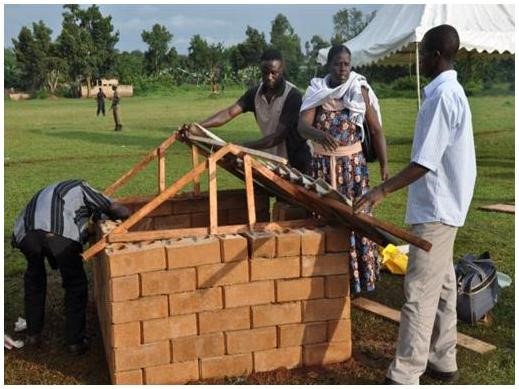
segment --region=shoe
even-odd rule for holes
[[[458,370],[453,371],[449,372],[445,372],[439,371],[433,368],[429,365],[427,365],[427,370],[426,368],[425,374],[429,376],[431,378],[444,382],[452,382],[456,381],[459,377],[459,373]]]
[[[387,385],[403,385],[395,381],[388,377],[385,377],[384,380],[384,384]]]
[[[76,344],[71,344],[67,346],[67,349],[70,354],[78,355],[82,355],[83,354],[89,349],[89,345],[87,339],[83,338],[81,342]]]
[[[32,346],[36,347],[40,346],[42,341],[41,339],[41,335],[39,332],[38,334],[26,335],[25,339],[24,344],[28,346]]]

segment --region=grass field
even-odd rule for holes
[[[112,116],[95,117],[95,100],[36,100],[4,103],[4,278],[4,321],[6,333],[13,335],[12,326],[17,317],[23,314],[23,276],[25,261],[20,253],[10,248],[9,238],[16,215],[36,191],[50,183],[67,178],[83,178],[97,188],[105,188],[131,167],[145,153],[156,146],[182,123],[203,119],[216,110],[232,103],[241,94],[239,90],[226,91],[224,96],[210,97],[206,90],[184,91],[173,97],[138,97],[122,99],[123,132],[114,132]],[[501,202],[514,201],[514,96],[508,96],[470,98],[475,133],[478,175],[474,198],[466,224],[459,232],[455,247],[455,257],[490,250],[499,270],[515,278],[514,215],[479,211],[478,206]],[[108,384],[109,378],[92,297],[88,309],[88,330],[92,347],[87,354],[72,361],[63,348],[63,294],[58,273],[49,271],[46,325],[44,332],[44,346],[38,353],[27,349],[5,351],[4,372],[5,384]],[[249,384],[372,384],[381,382],[394,351],[398,328],[396,324],[357,310],[352,310],[353,357],[350,361],[323,368],[302,369],[261,374],[218,382]],[[513,286],[503,290],[498,304],[492,313],[493,324],[472,326],[460,324],[457,330],[496,345],[497,350],[486,355],[481,355],[459,348],[458,359],[462,384],[513,384],[515,380],[515,340],[514,325],[515,295]],[[395,173],[408,163],[416,112],[416,101],[411,99],[383,99],[381,103],[388,146],[391,173]],[[403,278],[385,273],[375,292],[368,297],[399,310],[403,300]],[[236,143],[257,138],[259,134],[251,113],[236,119],[224,128],[214,130],[217,135]],[[406,191],[400,191],[391,195],[377,210],[377,217],[403,226]],[[186,146],[175,144],[168,153],[167,178],[169,184],[191,168]],[[156,192],[156,165],[152,164],[137,180],[133,181],[118,194],[151,194]],[[227,174],[222,180],[219,173],[219,188],[242,187],[241,183]],[[378,167],[371,165],[372,185],[379,182]],[[425,378],[422,383],[431,384],[437,383]]]

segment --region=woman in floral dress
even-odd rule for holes
[[[347,47],[341,45],[330,48],[327,65],[330,74],[323,78],[313,78],[303,98],[298,131],[305,137],[312,140],[314,151],[311,168],[313,177],[322,178],[352,201],[362,196],[369,188],[369,178],[367,162],[362,152],[361,141],[363,137],[364,121],[368,123],[369,128],[380,165],[381,180],[385,180],[389,177],[385,138],[382,130],[378,100],[364,77],[351,71],[351,53]],[[358,293],[363,290],[372,291],[375,287],[375,282],[379,274],[379,262],[376,244],[353,231],[350,237],[350,257],[351,293]],[[371,210],[365,210],[369,215]]]

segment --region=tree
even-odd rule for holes
[[[116,59],[115,69],[115,73],[118,77],[121,84],[134,84],[138,78],[142,76],[144,68],[145,56],[141,51],[136,50],[131,52],[123,52],[118,55]]]
[[[303,62],[303,56],[301,49],[300,38],[294,31],[287,18],[282,14],[278,14],[272,23],[271,36],[271,45],[282,53],[284,60],[286,73],[291,80],[296,80],[299,74],[300,67]]]
[[[236,72],[241,69],[251,66],[255,66],[258,67],[261,56],[267,45],[264,34],[255,29],[250,26],[247,26],[246,33],[246,37],[245,41],[237,45],[230,53],[230,60],[234,71]]]
[[[307,67],[307,78],[316,77],[319,69],[319,65],[317,62],[317,58],[319,50],[327,47],[331,44],[318,35],[313,35],[310,42],[305,43]]]
[[[331,39],[332,45],[342,44],[347,41],[358,35],[374,17],[375,13],[373,12],[364,17],[363,12],[354,8],[345,8],[339,11],[333,16],[334,30],[334,35]]]
[[[23,80],[24,78],[21,73],[19,65],[17,64],[16,55],[14,49],[10,48],[4,48],[4,88],[19,88],[23,87]]]
[[[157,74],[173,61],[176,56],[176,50],[173,48],[169,50],[169,43],[173,38],[173,34],[170,33],[165,26],[158,24],[154,24],[151,31],[142,31],[141,36],[144,42],[148,45],[148,49],[145,53],[145,68],[149,74]]]
[[[212,73],[217,65],[222,61],[224,54],[223,45],[220,43],[209,45],[207,41],[197,34],[191,38],[188,50],[188,56],[191,69],[196,72],[200,72],[203,74],[207,74]]]
[[[103,17],[98,7],[94,5],[84,11],[76,4],[71,5],[64,5],[65,12],[63,14],[62,31],[58,38],[59,52],[62,58],[67,58],[69,77],[76,83],[86,80],[89,95],[94,78],[100,78],[112,73],[115,62],[116,53],[115,46],[119,39],[119,32],[112,33],[113,29],[111,21],[111,16]]]

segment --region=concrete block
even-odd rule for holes
[[[200,334],[232,330],[247,329],[251,328],[250,307],[240,307],[238,308],[224,309],[224,310],[208,312],[203,312],[199,313],[199,328]]]
[[[138,347],[141,343],[141,329],[140,322],[136,321],[132,322],[120,324],[114,324],[110,326],[111,334],[110,338],[111,342],[110,346],[115,348],[134,347]]]
[[[234,331],[226,332],[226,337],[227,353],[231,355],[234,354],[240,354],[255,351],[276,348],[277,342],[276,327],[267,327],[258,329]]]
[[[113,278],[109,280],[109,290],[108,297],[109,301],[117,301],[132,300],[138,298],[140,293],[139,286],[139,276],[136,274],[131,276],[119,277]]]
[[[333,299],[320,299],[305,301],[303,301],[303,321],[305,322],[329,320],[333,320],[346,319],[350,318],[350,302],[349,298],[337,298]]]
[[[201,379],[216,378],[247,375],[251,373],[253,369],[252,353],[246,353],[248,354],[234,355],[229,355],[200,359],[201,367]]]
[[[327,341],[328,322],[324,321],[322,322],[318,322],[299,324],[291,324],[279,326],[279,347],[286,347],[303,345],[307,344],[322,343]]]
[[[351,358],[351,342],[339,342],[335,343],[326,343],[307,345],[303,346],[303,362],[305,366],[328,364],[341,362]]]
[[[341,253],[342,254],[325,254],[317,256],[302,256],[302,273],[303,277],[323,275],[348,274],[349,262],[349,255]]]
[[[325,297],[332,298],[348,296],[350,295],[350,290],[349,275],[335,275],[331,276],[327,276],[325,282]]]
[[[258,281],[245,284],[224,286],[224,295],[225,307],[228,308],[243,306],[248,306],[252,305],[269,303],[275,301],[274,286],[274,281]]]
[[[212,288],[174,294],[169,295],[169,306],[171,314],[176,315],[198,312],[217,310],[223,308],[222,292],[220,287]]]
[[[184,384],[191,381],[197,381],[199,378],[199,371],[198,360],[196,360],[178,363],[172,363],[158,366],[148,367],[144,369],[146,384]]]
[[[167,241],[166,248],[169,269],[188,267],[192,267],[205,264],[216,263],[220,263],[220,247],[219,240],[213,237],[195,237],[193,238],[180,238]]]
[[[255,372],[262,372],[274,370],[280,368],[292,369],[302,365],[302,347],[290,347],[253,352]]]
[[[327,338],[328,342],[338,342],[351,341],[351,319],[342,319],[340,320],[332,320],[328,321],[327,330]]]
[[[219,235],[218,238],[220,241],[221,258],[223,262],[228,262],[235,261],[244,260],[248,258],[248,250],[247,239],[241,235],[235,234],[227,234],[223,235]]]
[[[197,284],[199,289],[207,288],[221,285],[225,285],[245,283],[249,281],[249,265],[247,260],[218,264],[213,264],[198,266],[197,269]]]
[[[350,248],[350,244],[351,230],[346,228],[327,226],[323,228],[326,234],[326,252],[348,252]]]
[[[106,250],[108,258],[110,277],[116,277],[146,272],[151,271],[162,270],[166,268],[166,260],[164,248],[161,243],[157,242],[150,243],[148,242],[134,244],[122,245],[120,249],[115,250],[109,246]]]
[[[135,300],[109,303],[112,323],[121,323],[159,318],[168,316],[168,303],[167,296],[154,296],[150,297],[146,297]]]
[[[155,272],[150,272],[141,274],[141,282],[142,296],[147,296],[164,294],[168,294],[186,291],[191,291],[196,289],[196,270],[193,268],[186,268],[184,269],[159,271]]]
[[[275,235],[270,232],[247,232],[242,234],[247,238],[249,246],[249,250],[250,258],[273,258],[275,255],[276,244]]]
[[[310,277],[308,278],[302,278],[291,280],[276,280],[276,301],[281,302],[322,298],[324,297],[324,277]]]
[[[169,363],[171,358],[169,341],[163,341],[163,342],[141,345],[137,347],[127,348],[122,348],[114,349],[113,353],[114,369],[115,372],[135,369],[151,366],[161,365]]]
[[[312,229],[302,228],[297,230],[302,234],[301,239],[301,249],[302,255],[317,255],[325,253],[325,240],[326,236],[324,231],[320,229]]]
[[[289,229],[286,229],[281,232],[276,233],[276,257],[285,257],[300,256],[301,252],[301,234],[297,231]]]
[[[151,343],[167,339],[172,339],[189,336],[197,334],[197,323],[195,314],[190,314],[186,315],[172,316],[162,319],[160,319],[143,321],[143,343]]]
[[[172,340],[173,362],[180,362],[199,359],[198,358],[212,357],[226,354],[225,353],[225,342],[223,332],[203,335],[179,338]]]
[[[301,302],[288,302],[290,303],[260,305],[252,307],[252,318],[253,328],[292,323],[301,323]]]
[[[295,278],[300,276],[300,256],[295,257],[288,257],[268,259],[254,259],[250,261],[251,271],[251,281],[286,278]]]
[[[121,372],[117,372],[112,375],[112,384],[121,385],[139,385],[143,384],[142,369],[138,369],[136,370],[127,371]]]

